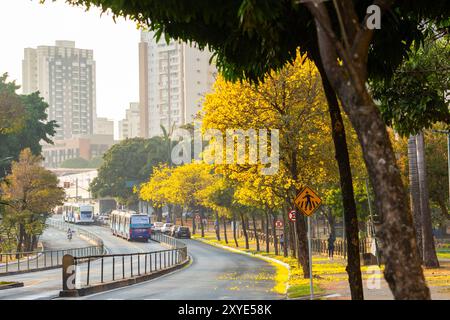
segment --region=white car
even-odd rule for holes
[[[171,229],[173,225],[172,223],[165,223],[161,228],[161,232],[164,233],[170,233]]]
[[[164,226],[164,223],[160,222],[154,222],[152,229],[155,232],[160,232],[162,227]]]

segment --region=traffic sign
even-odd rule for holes
[[[288,217],[290,221],[295,222],[296,220],[296,212],[295,210],[291,210],[288,214]]]
[[[307,186],[300,191],[294,201],[300,212],[306,216],[311,216],[320,206],[322,202],[320,198],[312,189]]]
[[[280,228],[279,229],[283,228],[283,222],[279,220],[278,219],[275,223],[276,228]]]

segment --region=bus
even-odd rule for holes
[[[150,220],[148,215],[144,214],[139,214],[134,211],[116,210],[112,211],[110,216],[111,226],[111,230],[114,235],[129,240],[142,240],[147,241],[150,237]]]
[[[93,217],[94,213],[94,209],[92,205],[87,204],[69,203],[65,203],[62,210],[63,219],[65,222],[77,224],[92,224],[94,221]]]

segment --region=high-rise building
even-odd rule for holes
[[[56,41],[55,46],[39,46],[35,48],[26,48],[24,52],[23,69],[23,93],[27,94],[38,91],[49,105],[48,114],[50,120],[55,120],[59,126],[56,130],[55,139],[70,139],[75,136],[93,134],[96,111],[96,66],[93,55],[93,50],[80,49],[75,47],[75,41]]]
[[[106,118],[101,117],[97,117],[95,120],[94,125],[94,134],[103,135],[114,135],[114,121]]]
[[[141,129],[140,136],[145,137],[150,137],[162,134],[161,125],[168,129],[175,125],[176,127],[193,121],[196,114],[200,111],[202,98],[212,87],[217,72],[215,66],[209,63],[212,53],[207,50],[201,51],[194,46],[172,40],[167,44],[164,40],[157,43],[154,37],[154,32],[142,32],[139,46],[140,92],[140,113]]]
[[[129,107],[126,111],[126,115],[125,119],[119,121],[119,140],[123,140],[129,138],[140,137],[140,110],[139,103],[135,102],[134,103],[130,103]]]

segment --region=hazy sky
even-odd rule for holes
[[[55,3],[49,0],[44,4],[39,4],[39,0],[0,0],[0,74],[8,72],[11,80],[15,79],[18,84],[22,84],[22,73],[21,68],[23,56],[23,48],[28,47],[36,47],[40,45],[54,45],[55,40],[72,40],[76,42],[76,47],[86,49],[93,49],[97,67],[97,115],[103,117],[119,120],[125,116],[125,110],[129,102],[138,101],[139,92],[138,81],[138,44],[140,37],[136,25],[132,22],[118,19],[116,24],[110,16],[104,15],[100,18],[100,11],[94,8],[87,12],[83,9],[67,5],[63,0],[59,0]]]

